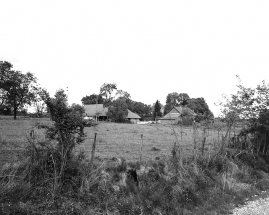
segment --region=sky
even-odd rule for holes
[[[219,108],[213,104],[221,99],[223,94],[228,94],[236,93],[238,81],[235,74],[239,75],[244,85],[248,87],[255,87],[264,80],[268,83],[269,75],[269,0],[254,1],[244,0],[196,0],[180,1],[138,0],[134,1],[124,0],[98,0],[92,1],[84,0],[73,1],[69,0],[45,1],[37,0],[27,1],[0,0],[0,60],[8,61],[13,64],[13,68],[24,73],[32,71],[38,79],[38,83],[53,95],[59,88],[68,89],[69,103],[80,103],[83,96],[99,93],[100,88],[103,83],[116,83],[118,88],[130,93],[132,100],[150,104],[154,103],[158,99],[163,105],[168,94],[173,92],[182,93],[187,93],[191,98],[204,97],[215,116],[219,115]]]

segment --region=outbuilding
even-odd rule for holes
[[[103,121],[107,120],[108,116],[107,118],[108,108],[103,107],[103,104],[91,104],[89,105],[84,105],[85,113],[86,116],[91,117],[95,119],[97,120],[95,121]]]
[[[182,116],[184,112],[186,112],[191,116],[194,118],[196,115],[196,113],[194,111],[187,107],[183,106],[176,107],[174,106],[164,117],[160,118],[159,119],[162,124],[177,124],[182,121]]]
[[[141,118],[138,114],[134,113],[128,109],[128,114],[126,118],[131,122],[137,124],[140,120]]]

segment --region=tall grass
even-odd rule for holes
[[[25,159],[15,163],[3,166],[0,173],[0,193],[1,213],[6,214],[18,213],[23,214],[46,214],[50,213],[59,214],[169,214],[219,214],[226,213],[230,208],[231,204],[241,204],[247,198],[269,188],[269,182],[268,178],[269,166],[265,160],[246,153],[241,154],[234,158],[221,154],[215,154],[209,157],[198,153],[195,159],[191,157],[182,157],[176,144],[171,150],[171,154],[166,160],[148,161],[141,163],[128,162],[127,166],[136,169],[139,177],[139,187],[135,184],[133,180],[125,177],[125,172],[120,169],[116,163],[104,162],[91,168],[84,153],[75,155],[66,163],[64,180],[60,180],[61,162],[57,161],[57,154],[48,154],[47,149],[42,147],[42,143],[37,147],[38,153],[34,154],[32,147],[24,150]]]
[[[1,167],[0,176],[0,213],[5,214],[131,214],[225,214],[231,209],[231,205],[241,204],[244,200],[264,190],[269,189],[268,175],[269,171],[269,161],[266,157],[251,153],[246,150],[232,150],[224,148],[223,153],[218,153],[221,145],[221,139],[210,139],[206,129],[197,127],[191,130],[193,135],[188,140],[192,144],[193,152],[187,156],[182,149],[184,145],[184,127],[175,127],[164,130],[158,126],[158,132],[167,133],[172,136],[169,140],[174,140],[170,144],[170,150],[166,157],[156,160],[145,160],[141,163],[127,160],[127,168],[134,168],[138,175],[139,183],[138,187],[132,179],[127,177],[125,169],[115,162],[104,160],[98,162],[92,167],[89,162],[87,152],[71,153],[68,159],[64,159],[67,155],[56,149],[58,143],[44,139],[35,139],[33,144],[31,139],[28,140],[28,147],[23,147],[20,159],[15,159]],[[122,132],[125,125],[112,124],[110,128],[104,123],[106,132],[110,132],[110,130]],[[157,131],[157,127],[141,127],[148,130],[154,135],[153,129]],[[5,145],[9,142],[2,138],[1,145]],[[92,130],[103,129],[103,127],[96,127]],[[141,134],[140,130],[133,134]]]

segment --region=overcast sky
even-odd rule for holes
[[[227,0],[196,0],[176,1],[140,0],[78,1],[59,0],[55,1],[26,1],[0,0],[0,60],[10,61],[18,71],[34,73],[39,81],[40,85],[44,87],[53,95],[58,88],[69,89],[69,103],[80,103],[83,96],[99,92],[101,84],[115,82],[119,88],[130,93],[133,100],[151,104],[157,100],[164,104],[168,93],[176,92],[181,93],[188,93],[191,98],[204,97],[213,113],[217,116],[219,108],[214,105],[221,97],[223,93],[228,94],[235,93],[237,81],[235,74],[239,74],[245,85],[254,87],[263,80],[269,81],[269,1]]]

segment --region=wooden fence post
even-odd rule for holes
[[[91,157],[90,164],[91,168],[93,166],[94,156],[95,155],[96,141],[97,133],[95,133],[94,140],[92,147]]]
[[[34,143],[34,139],[35,133],[34,135],[34,130],[31,130],[30,132],[30,136],[32,139],[32,143]]]
[[[140,155],[139,160],[141,164],[142,161],[142,153],[143,139],[143,134],[141,134],[141,138],[140,151],[139,150]]]

